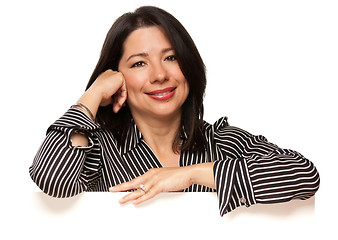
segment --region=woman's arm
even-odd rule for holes
[[[229,158],[223,160],[215,161],[214,166],[214,171],[216,187],[219,200],[219,205],[221,216],[229,212],[240,206],[250,206],[257,203],[277,203],[289,201],[293,199],[306,199],[314,195],[318,189],[320,181],[318,172],[313,163],[297,152],[289,149],[283,149],[267,141],[265,137],[252,135],[238,128],[225,126],[215,131],[215,140],[218,147],[219,156],[224,155]]]
[[[189,174],[191,179],[192,184],[204,185],[213,189],[216,189],[215,183],[214,174],[213,170],[214,162],[210,162],[208,163],[204,163],[192,165],[188,166],[191,173]]]
[[[121,108],[126,100],[127,94],[124,77],[123,77],[122,73],[110,70],[107,70],[98,77],[91,86],[81,97],[78,101],[78,103],[83,105],[86,107],[74,106],[79,109],[80,109],[84,112],[90,117],[93,117],[95,119],[99,106],[106,106],[112,103],[114,112],[118,112]],[[88,140],[86,136],[82,134],[76,133],[72,135],[72,146],[88,146]]]
[[[87,107],[83,108],[76,106],[70,109],[48,129],[47,137],[42,144],[35,157],[32,165],[29,170],[32,180],[46,193],[55,197],[69,197],[86,190],[88,184],[97,177],[100,166],[100,160],[96,155],[90,156],[91,164],[87,163],[86,158],[93,148],[99,147],[93,134],[99,127],[91,118],[89,110],[95,118],[99,106],[113,105],[114,111],[118,112],[126,99],[126,90],[124,82],[124,78],[122,74],[111,70],[107,70],[98,77],[91,86],[81,97],[78,102]]]
[[[216,156],[225,159],[220,155],[233,156],[223,160],[216,160],[215,162],[199,164],[176,168],[165,168],[151,169],[143,175],[123,184],[117,185],[109,190],[113,192],[127,191],[136,189],[138,190],[128,194],[120,200],[122,204],[133,200],[135,205],[145,201],[161,192],[180,191],[194,184],[204,185],[216,189],[219,200],[219,205],[221,216],[240,206],[248,206],[258,203],[275,203],[288,201],[294,199],[306,199],[314,195],[319,187],[319,175],[316,169],[312,163],[297,152],[290,150],[280,148],[273,144],[267,142],[265,138],[261,136],[254,136],[240,129],[234,128],[226,127],[216,134],[216,143],[223,147],[218,148]]]
[[[215,184],[213,170],[213,163],[209,162],[182,167],[170,168],[154,168],[142,175],[130,181],[115,186],[109,189],[110,192],[115,192],[128,191],[138,189],[138,190],[128,194],[121,199],[119,203],[125,203],[131,201],[135,204],[138,204],[147,200],[162,192],[172,192],[181,191],[186,188],[187,188],[193,184],[203,185],[211,188],[215,188]],[[140,185],[143,185],[145,190],[140,189]]]
[[[95,138],[92,134],[99,128],[88,116],[78,109],[71,108],[58,120],[48,129],[47,135],[35,157],[33,163],[29,169],[30,175],[33,180],[43,192],[54,197],[71,197],[87,189],[86,183],[92,181],[83,172],[92,173],[90,177],[95,177],[98,170],[100,164],[96,164],[98,167],[96,170],[90,167],[87,167],[86,158],[93,148],[98,148]],[[72,147],[70,138],[77,132],[88,135],[86,147]],[[99,159],[95,155],[91,157],[98,163]]]

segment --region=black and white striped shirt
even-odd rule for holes
[[[204,135],[208,143],[207,149],[201,153],[181,152],[179,165],[184,166],[207,162],[214,162],[214,174],[216,186],[216,190],[200,185],[193,185],[183,191],[187,192],[194,191],[202,192],[217,191],[219,202],[220,214],[222,215],[242,205],[248,206],[258,203],[276,203],[288,201],[294,199],[306,199],[314,195],[319,187],[319,175],[314,164],[295,151],[281,148],[269,142],[262,136],[254,136],[245,131],[238,128],[229,126],[225,116],[212,125],[205,123],[205,130]],[[128,181],[143,174],[150,169],[163,167],[155,155],[145,142],[135,124],[130,129],[124,145],[118,145],[114,137],[110,131],[104,130],[79,109],[70,108],[62,117],[49,127],[46,138],[39,149],[29,170],[32,180],[46,193],[55,197],[70,197],[85,191],[108,191],[109,187]],[[72,147],[71,137],[74,132],[85,133],[89,139],[89,147]]]

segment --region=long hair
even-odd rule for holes
[[[123,53],[123,45],[127,37],[134,31],[141,27],[159,26],[164,30],[175,52],[179,66],[188,83],[190,88],[188,97],[182,107],[181,127],[177,135],[173,144],[173,149],[176,153],[179,150],[186,151],[199,152],[205,150],[206,141],[203,135],[203,100],[206,84],[205,66],[199,53],[192,39],[186,30],[177,19],[167,12],[159,8],[150,6],[144,6],[135,10],[135,12],[125,13],[116,20],[108,32],[102,48],[99,60],[88,83],[87,90],[98,76],[105,71],[111,69],[118,72],[118,66]],[[122,108],[118,113],[114,113],[111,106],[99,107],[97,115],[97,122],[104,128],[111,130],[119,143],[123,144],[132,121],[132,117],[128,106]],[[181,144],[181,138],[185,132],[187,139]]]

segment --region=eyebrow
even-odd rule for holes
[[[131,58],[136,57],[145,57],[149,56],[149,54],[145,52],[140,52],[142,53],[138,53],[130,55],[127,59],[128,62]],[[170,51],[174,50],[172,47],[170,48],[166,48],[161,51],[162,55],[164,53],[166,53]]]

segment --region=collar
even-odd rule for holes
[[[127,133],[126,139],[122,147],[122,154],[125,154],[138,146],[143,140],[143,136],[142,134],[137,127],[137,126],[132,118],[131,123],[129,129]],[[187,139],[188,137],[184,127],[182,127],[182,135],[181,137],[183,141]]]
[[[138,129],[133,119],[132,118],[129,129],[127,133],[126,139],[123,146],[122,147],[122,154],[124,154],[130,151],[136,147],[142,141],[143,137],[141,133]]]

